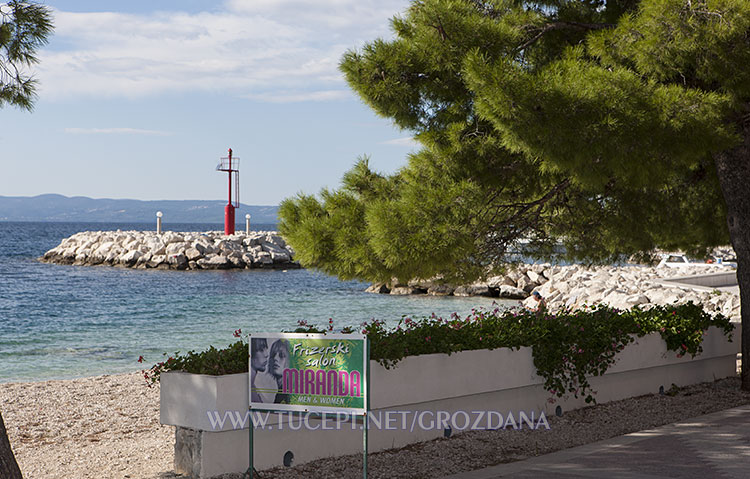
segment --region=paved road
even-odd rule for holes
[[[624,478],[745,479],[750,478],[750,404],[653,429],[639,432],[526,460],[450,476],[444,479],[547,478],[598,478],[615,479]]]

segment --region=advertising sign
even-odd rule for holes
[[[365,336],[356,334],[256,333],[250,335],[249,361],[250,365],[249,405],[251,409],[358,414],[366,414],[368,389],[367,366],[368,356]]]

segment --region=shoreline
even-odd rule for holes
[[[375,283],[366,289],[369,293],[396,295],[463,296],[483,296],[521,300],[524,307],[534,309],[537,305],[530,297],[532,292],[539,292],[545,300],[548,310],[555,312],[565,309],[579,309],[605,303],[616,309],[629,309],[635,306],[643,308],[691,301],[702,305],[710,313],[721,313],[730,318],[740,318],[740,304],[737,286],[700,287],[691,283],[684,278],[706,275],[725,275],[737,272],[732,267],[718,265],[690,266],[675,268],[637,265],[621,266],[595,266],[573,265],[525,264],[515,266],[502,275],[490,277],[485,280],[468,285],[457,286],[442,284],[435,280],[413,280],[406,284],[393,284]],[[681,283],[673,280],[682,279]]]

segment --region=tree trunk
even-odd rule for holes
[[[740,290],[741,316],[742,325],[741,338],[742,365],[741,370],[742,389],[750,392],[750,209],[750,122],[737,122],[743,137],[743,143],[735,148],[716,154],[715,161],[718,175],[727,209],[727,222],[731,241],[737,257],[737,277]]]
[[[7,479],[22,479],[22,475],[11,448],[1,413],[0,414],[0,478]]]

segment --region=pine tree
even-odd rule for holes
[[[395,40],[379,39],[345,55],[340,66],[350,85],[375,112],[414,134],[422,147],[397,174],[382,177],[357,164],[358,190],[375,192],[349,198],[357,204],[356,217],[336,208],[342,229],[328,229],[327,242],[345,235],[357,253],[322,243],[314,230],[330,220],[338,191],[286,200],[281,211],[281,227],[307,267],[327,264],[326,272],[368,280],[421,277],[473,278],[513,261],[519,251],[546,259],[562,253],[570,259],[606,262],[637,253],[647,258],[657,247],[704,255],[708,249],[731,241],[737,255],[742,307],[742,357],[750,357],[750,144],[750,3],[745,0],[415,0],[405,14],[392,20]],[[750,390],[750,369],[743,361],[742,388]],[[361,265],[378,264],[377,274]],[[389,186],[372,190],[375,183]]]
[[[25,69],[37,62],[36,50],[45,44],[53,29],[51,12],[47,6],[25,1],[11,1],[0,5],[0,108],[9,105],[28,110],[32,109],[35,96],[36,82]],[[20,479],[22,475],[12,451],[3,419],[0,410],[0,477],[10,479]]]
[[[27,69],[38,61],[36,54],[37,49],[46,44],[53,28],[51,14],[48,7],[33,2],[13,0],[7,3],[0,4],[0,108],[6,105],[16,106],[24,109],[31,110],[36,96],[36,80],[28,73]]]

